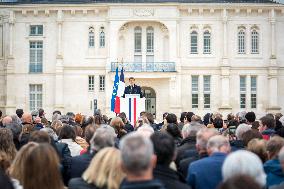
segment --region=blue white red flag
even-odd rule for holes
[[[114,82],[112,95],[111,104],[111,111],[113,111],[114,113],[115,107],[115,102],[117,94],[117,92],[119,84],[118,68],[117,66],[116,71]]]

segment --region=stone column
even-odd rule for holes
[[[269,58],[274,59],[276,59],[276,45],[275,41],[276,43],[275,38],[275,21],[276,23],[275,16],[275,12],[273,8],[270,12],[270,17],[271,33],[271,57]],[[276,64],[276,61],[274,61],[270,63],[275,64]]]
[[[221,87],[222,91],[221,96],[221,105],[219,109],[220,110],[223,112],[227,112],[231,111],[232,108],[230,104],[230,66],[228,58],[228,51],[227,32],[227,21],[228,23],[227,10],[225,9],[223,9],[223,16],[222,20],[223,26],[223,50],[221,66]]]
[[[55,96],[55,109],[62,111],[64,110],[64,103],[63,99],[64,95],[63,85],[64,81],[63,73],[64,69],[63,63],[62,46],[62,34],[63,18],[63,14],[62,10],[58,10],[57,15],[57,21],[56,19],[57,25],[57,55],[55,73],[55,86],[54,90]]]
[[[13,11],[10,11],[9,20],[9,58],[12,58],[13,56],[13,42],[14,32],[13,34],[14,24],[15,20]]]
[[[268,86],[269,95],[267,96],[269,104],[268,105],[267,111],[272,113],[276,113],[280,111],[281,108],[280,107],[278,103],[278,68],[274,67],[275,68],[270,67],[269,70],[268,78],[268,82],[269,88]]]

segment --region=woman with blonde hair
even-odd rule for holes
[[[120,184],[125,176],[121,168],[120,163],[121,159],[120,156],[120,152],[118,149],[111,147],[106,147],[98,152],[94,157],[86,171],[83,173],[82,178],[74,178],[69,181],[69,189],[119,189]]]

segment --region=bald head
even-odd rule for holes
[[[2,123],[4,127],[12,122],[12,118],[9,116],[7,116],[3,118]]]
[[[28,113],[24,113],[22,116],[22,122],[25,123],[32,123],[32,115]]]

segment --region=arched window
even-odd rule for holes
[[[254,54],[258,54],[259,52],[259,34],[257,30],[255,29],[253,29],[251,33],[251,53]]]
[[[104,27],[101,27],[100,38],[100,48],[104,48],[105,46],[105,38]]]
[[[139,26],[135,27],[134,32],[134,52],[139,53],[141,53],[142,49],[141,50],[142,46],[141,48],[142,44],[141,46],[142,38],[142,31],[141,27],[137,27]]]
[[[146,44],[147,48],[147,53],[153,53],[154,51],[154,31],[153,27],[149,26],[151,27],[147,27],[146,31],[147,37],[147,46]]]
[[[238,54],[245,54],[245,31],[244,29],[240,29],[238,33]]]
[[[94,28],[92,27],[89,28],[88,40],[89,44],[88,42],[89,46],[89,48],[93,48],[95,44],[94,37]]]
[[[211,34],[207,29],[205,32],[204,30],[203,37],[203,53],[206,54],[211,54]]]
[[[198,34],[195,30],[191,32],[190,35],[190,53],[193,54],[197,54],[198,52]]]

